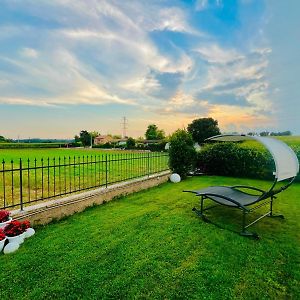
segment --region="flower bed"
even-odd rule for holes
[[[16,251],[19,247],[19,245],[23,243],[25,238],[32,236],[35,232],[34,233],[34,229],[30,228],[30,222],[27,220],[23,221],[13,220],[10,216],[10,212],[1,209],[0,214],[0,252],[4,249],[4,253],[10,253]]]

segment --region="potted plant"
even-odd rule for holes
[[[12,218],[10,216],[10,212],[5,210],[0,210],[0,228],[4,228],[8,223],[12,221]]]
[[[25,222],[21,222],[17,220],[14,220],[12,221],[4,227],[4,232],[9,242],[14,242],[19,244],[23,243],[24,239],[24,237],[23,233],[24,233],[26,229],[24,228],[26,227],[23,223]]]
[[[20,222],[22,223],[22,227],[24,231],[23,232],[23,237],[24,239],[31,236],[32,235],[29,229],[31,229],[30,226],[30,221],[28,220],[24,220],[26,221]]]
[[[0,230],[0,252],[1,252],[5,244],[6,238],[6,236],[2,228]]]

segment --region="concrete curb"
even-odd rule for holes
[[[65,217],[84,210],[88,207],[101,204],[112,200],[116,197],[129,194],[150,188],[158,185],[169,180],[170,171],[166,171],[160,173],[124,182],[119,183],[109,186],[106,188],[104,187],[74,195],[37,204],[25,207],[23,211],[17,210],[11,211],[11,216],[15,219],[20,220],[29,219],[32,225],[44,225],[54,220],[58,220]]]

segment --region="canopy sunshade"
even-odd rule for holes
[[[199,210],[195,208],[193,210],[206,221],[208,221],[203,212],[215,206],[204,208],[204,200],[209,199],[214,201],[219,204],[227,206],[241,209],[243,213],[242,220],[242,229],[240,234],[246,236],[258,237],[258,234],[249,232],[246,229],[261,219],[267,216],[272,217],[277,217],[273,213],[273,202],[275,198],[275,195],[284,190],[293,182],[299,170],[299,163],[296,155],[292,149],[282,141],[268,137],[241,135],[219,135],[206,139],[206,141],[231,142],[235,142],[247,140],[256,140],[265,146],[271,154],[274,160],[276,169],[274,173],[275,179],[270,189],[266,191],[256,187],[239,185],[233,186],[216,186],[208,187],[203,189],[184,191],[193,193],[201,197],[201,209]],[[246,226],[246,215],[260,207],[270,203],[270,210],[266,213],[255,220]],[[275,190],[276,182],[288,180],[287,184]],[[269,199],[270,197],[270,200],[257,205],[252,208],[248,208],[248,207],[258,202]],[[278,216],[283,218],[282,214]]]

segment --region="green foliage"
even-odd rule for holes
[[[218,121],[217,121],[212,118],[200,118],[198,119],[193,120],[191,124],[189,124],[187,129],[189,133],[191,133],[192,136],[194,141],[200,144],[203,143],[205,139],[215,135],[221,134],[218,125]]]
[[[150,124],[147,129],[145,135],[145,136],[147,140],[160,140],[165,138],[165,134],[163,130],[158,129],[157,125],[153,124]]]
[[[0,143],[10,143],[13,141],[10,139],[8,139],[3,136],[0,135]]]
[[[205,145],[198,154],[197,165],[203,172],[211,174],[219,175],[232,176],[267,179],[272,178],[272,173],[275,168],[271,154],[263,149],[241,147],[238,143],[216,143]]]
[[[83,146],[90,146],[91,144],[91,137],[90,133],[85,130],[82,130],[80,133],[80,141],[82,142]]]
[[[189,133],[184,130],[179,129],[170,137],[169,162],[170,169],[174,172],[179,174],[183,178],[185,178],[189,172],[193,170],[195,164],[196,158],[196,152],[194,148],[194,143],[192,137]]]
[[[126,142],[126,148],[129,149],[134,149],[135,147],[136,142],[134,138],[130,137],[129,137]]]
[[[116,145],[112,143],[108,142],[103,144],[93,145],[92,149],[93,148],[104,149],[111,149],[116,147]]]
[[[146,148],[146,149],[151,151],[152,152],[158,152],[165,151],[165,148],[166,142],[164,141],[157,143],[152,143],[147,145]]]
[[[300,207],[299,194],[299,184],[292,185],[274,203],[274,211],[285,214],[286,220],[265,218],[256,224],[254,229],[262,236],[261,240],[257,241],[242,237],[228,230],[224,230],[204,222],[191,212],[191,208],[199,202],[198,197],[181,191],[210,186],[217,184],[226,185],[244,184],[266,188],[271,184],[263,181],[209,176],[190,178],[178,184],[167,183],[155,188],[130,195],[97,207],[90,208],[83,212],[45,226],[38,227],[34,236],[26,240],[14,254],[0,256],[0,263],[2,270],[0,278],[0,300],[13,299],[194,299],[216,299],[229,300],[246,299],[299,299],[300,289],[299,283],[300,279],[299,267],[300,227],[298,220]],[[222,225],[233,225],[240,215],[238,210],[223,206],[207,211],[208,217]],[[262,207],[258,213],[266,212]]]
[[[0,149],[17,149],[36,148],[57,148],[66,147],[67,145],[68,144],[54,143],[0,143]]]

